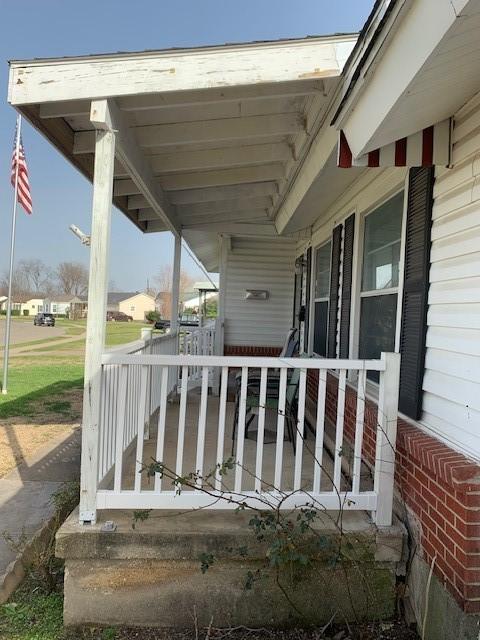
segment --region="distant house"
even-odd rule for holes
[[[185,293],[182,299],[182,303],[183,309],[194,309],[200,311],[200,307],[205,307],[207,301],[218,297],[218,290],[211,282],[195,282],[192,287],[193,291],[185,292]]]
[[[54,295],[48,302],[48,308],[44,310],[58,316],[64,315],[74,319],[86,317],[87,303],[86,299],[70,294],[65,294],[63,295]]]
[[[0,296],[0,312],[5,310],[8,299],[8,297],[6,296]]]
[[[12,306],[12,310],[20,312],[20,315],[28,315],[32,316],[42,312],[48,312],[50,303],[49,299],[40,297],[34,298],[17,298],[13,299]]]
[[[131,316],[135,320],[144,321],[147,312],[155,310],[155,298],[152,296],[143,292],[109,292],[107,302],[107,311],[119,311]]]

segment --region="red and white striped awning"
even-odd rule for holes
[[[451,120],[450,118],[416,133],[358,157],[353,156],[343,130],[339,132],[338,154],[337,163],[339,168],[362,167],[413,167],[438,165],[443,166],[449,165],[451,154]]]

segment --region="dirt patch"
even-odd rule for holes
[[[0,425],[0,478],[20,464],[23,460],[32,456],[44,445],[50,440],[63,433],[73,432],[73,425],[67,424],[44,423],[42,424],[23,424],[19,422],[15,424],[13,419],[8,421],[10,423]]]
[[[32,456],[50,440],[62,434],[66,434],[73,431],[80,421],[82,408],[82,389],[71,389],[57,397],[48,397],[34,403],[34,413],[32,417],[18,416],[2,419],[0,426],[0,479],[27,458]]]

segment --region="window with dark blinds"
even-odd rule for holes
[[[415,420],[420,418],[422,407],[422,390],[425,360],[425,351],[428,303],[428,293],[433,195],[434,167],[410,168],[406,220],[403,298],[400,343],[401,362],[399,406],[400,411]]]
[[[337,321],[337,314],[339,293],[340,271],[341,248],[342,236],[342,225],[339,225],[334,228],[332,238],[332,253],[330,281],[329,313],[328,324],[327,357],[336,358],[336,343]]]

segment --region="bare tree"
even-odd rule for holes
[[[12,277],[12,297],[14,300],[26,297],[30,294],[29,285],[22,270],[15,268]],[[0,280],[0,290],[3,295],[8,295],[9,272],[7,268],[2,274]]]
[[[173,269],[171,265],[164,265],[153,279],[155,287],[156,294],[161,306],[160,312],[163,317],[171,319],[173,279]],[[186,271],[181,270],[180,275],[179,289],[181,294],[189,290],[193,284],[194,280]]]
[[[65,294],[78,296],[85,295],[88,289],[88,270],[83,264],[76,262],[63,262],[58,265],[56,272],[57,281],[61,292]]]
[[[38,295],[39,294],[51,293],[53,288],[53,274],[51,269],[40,259],[27,259],[19,262],[17,269],[20,274],[22,274],[24,279],[27,284],[30,293]]]

